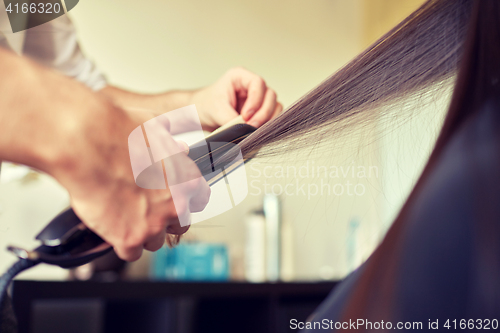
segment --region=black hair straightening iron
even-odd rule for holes
[[[87,263],[111,251],[112,247],[96,234],[85,226],[73,210],[69,208],[58,215],[36,236],[36,240],[40,241],[41,245],[30,251],[9,245],[8,249],[21,259],[0,278],[0,304],[10,281],[20,272],[39,263],[44,263],[59,266],[63,268],[73,268]],[[224,155],[231,152],[233,147],[257,129],[243,122],[238,124],[228,124],[205,139],[206,144],[202,142],[191,146],[188,155],[198,167],[210,186],[222,178],[221,173],[213,171],[225,169],[227,174],[229,169],[233,170],[242,164],[228,169],[228,165],[219,165],[217,161]]]

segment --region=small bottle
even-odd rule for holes
[[[278,196],[271,194],[265,194],[263,201],[263,208],[265,220],[266,234],[266,273],[267,281],[276,282],[281,279],[281,248],[282,244],[281,215],[281,204]]]
[[[254,210],[246,218],[245,224],[246,224],[245,270],[245,277],[247,281],[257,283],[266,281],[266,222],[263,210]]]
[[[358,253],[357,249],[358,245],[356,240],[357,240],[358,229],[360,225],[360,221],[356,218],[352,218],[349,223],[347,239],[347,256],[348,272],[352,272],[357,268],[358,264]]]

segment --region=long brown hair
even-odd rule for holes
[[[373,255],[371,260],[359,282],[356,290],[344,311],[344,318],[357,318],[361,314],[381,315],[387,317],[394,295],[394,280],[381,277],[394,276],[397,269],[397,258],[399,250],[404,246],[398,236],[405,223],[406,219],[425,183],[434,170],[437,162],[453,136],[468,123],[474,120],[478,113],[486,107],[492,107],[495,113],[500,109],[500,4],[497,0],[475,0],[470,10],[471,17],[467,25],[468,29],[467,37],[464,43],[464,49],[450,106],[444,123],[434,149],[424,170],[416,185],[382,243]],[[496,219],[497,214],[491,211],[498,203],[491,204],[491,200],[498,200],[498,197],[489,197],[482,188],[477,191],[481,196],[475,198],[475,222],[477,251],[474,258],[486,260],[489,270],[490,279],[500,276],[500,248],[497,237],[500,233],[500,228]],[[483,276],[474,276],[478,285],[470,303],[488,305],[480,315],[488,316],[500,297],[500,290],[497,279],[492,283],[485,283]],[[378,299],[385,299],[387,303],[377,303],[379,312],[373,310],[374,306],[366,297],[370,294],[370,286],[376,281],[379,287],[377,295],[387,295]],[[500,172],[490,176],[490,181],[493,187],[500,187]],[[470,161],[469,170],[472,177],[480,172],[474,161]],[[393,263],[382,272],[376,265],[384,261]],[[499,150],[496,155],[500,156]]]
[[[244,157],[253,157],[257,152],[259,156],[282,154],[282,144],[286,144],[287,150],[304,148],[309,145],[312,139],[319,140],[332,137],[332,132],[359,125],[370,121],[381,112],[382,106],[399,102],[408,98],[437,93],[456,72],[461,55],[470,13],[471,0],[429,0],[413,13],[345,66],[295,103],[276,119],[267,123],[240,144]]]
[[[437,93],[449,79],[457,78],[450,107],[436,144],[423,173],[382,243],[370,258],[343,312],[344,319],[380,315],[387,318],[393,292],[394,280],[383,278],[396,276],[398,252],[403,246],[399,237],[408,212],[412,208],[423,183],[432,172],[438,159],[454,134],[489,101],[500,107],[500,2],[496,0],[430,0],[343,68],[298,101],[274,121],[269,122],[240,144],[243,154],[248,158],[260,155],[274,155],[282,153],[282,145],[286,143],[287,149],[303,147],[311,143],[311,136],[320,139],[330,136],[334,131],[362,124],[380,114],[381,107],[414,96]],[[486,205],[478,208],[478,233],[484,243],[480,249],[495,248],[494,253],[500,253],[496,235],[500,234],[498,222],[489,219]],[[479,294],[483,297],[500,297],[499,286]],[[498,264],[491,269],[500,276],[498,265],[500,258],[496,257],[489,260]],[[500,176],[495,175],[496,184],[500,185]],[[374,292],[373,283],[381,287]],[[389,262],[382,270],[378,265]],[[376,297],[384,294],[390,297]],[[481,200],[489,200],[486,196]]]

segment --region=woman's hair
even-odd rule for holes
[[[398,238],[420,194],[424,192],[424,186],[435,170],[444,151],[448,146],[453,136],[471,122],[477,120],[477,116],[487,107],[497,114],[500,108],[500,2],[496,0],[473,0],[459,2],[470,14],[470,18],[464,26],[468,29],[458,70],[458,74],[451,101],[442,129],[424,171],[379,248],[373,254],[371,262],[365,267],[366,272],[358,282],[358,287],[343,313],[346,318],[355,318],[368,312],[368,308],[374,305],[367,300],[367,294],[374,282],[377,281],[380,293],[387,295],[388,302],[394,299],[394,279],[384,279],[383,276],[394,276],[398,266],[391,265],[392,273],[384,274],[376,264],[391,260],[403,246]],[[474,211],[471,223],[474,227],[472,236],[476,246],[474,256],[477,268],[468,272],[469,276],[477,284],[469,287],[473,293],[469,301],[469,306],[486,305],[481,315],[488,316],[493,309],[498,310],[498,300],[500,289],[498,283],[500,256],[498,209],[498,191],[500,187],[499,162],[500,150],[496,147],[496,156],[489,161],[497,164],[491,167],[495,172],[490,175],[481,175],[484,170],[479,161],[468,161],[467,172],[475,183],[474,187],[475,191],[469,195]],[[486,268],[486,276],[476,269],[481,265]],[[495,124],[490,125],[499,128],[498,116]],[[494,140],[499,140],[500,135],[496,134]],[[386,309],[391,308],[389,303],[385,303]],[[458,289],[456,293],[467,292]],[[455,207],[459,212],[461,207]],[[464,258],[454,258],[461,261]]]
[[[413,13],[345,66],[295,103],[278,117],[264,125],[239,144],[245,158],[253,157],[257,154],[261,156],[283,154],[283,144],[288,151],[305,147],[327,138],[343,129],[362,125],[370,122],[381,113],[382,107],[415,97],[435,93],[450,78],[455,74],[459,62],[470,14],[471,0],[429,0]]]
[[[304,147],[312,141],[311,137],[322,139],[330,136],[338,130],[357,126],[371,121],[383,111],[382,107],[414,97],[437,93],[444,82],[456,77],[456,82],[450,106],[435,147],[421,176],[384,240],[374,253],[357,282],[356,287],[343,311],[343,318],[363,318],[371,309],[378,308],[379,313],[391,308],[389,303],[374,303],[379,300],[372,295],[390,295],[382,299],[389,302],[394,294],[394,277],[397,273],[396,260],[383,267],[379,264],[394,259],[401,246],[399,237],[424,183],[435,169],[438,159],[454,134],[490,102],[496,109],[500,108],[500,0],[429,0],[397,26],[339,71],[303,97],[277,118],[263,126],[239,144],[246,158],[262,155],[274,155],[282,153],[281,145],[286,145],[287,149]],[[498,241],[499,227],[494,214],[487,211],[492,209],[491,198],[479,188],[479,197],[474,204],[477,212],[476,231],[480,238],[479,257],[487,257],[491,273],[499,275],[498,269],[499,257],[490,253],[500,253]],[[481,291],[480,297],[487,297],[500,291],[496,280],[496,287]],[[500,188],[500,176],[492,175],[492,187]],[[375,284],[380,288],[376,291],[372,291]],[[480,170],[471,166],[471,172]]]

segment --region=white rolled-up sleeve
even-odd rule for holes
[[[23,54],[29,57],[44,66],[52,68],[83,83],[94,90],[99,90],[105,87],[107,83],[104,76],[95,65],[92,61],[85,57],[79,45],[76,30],[67,14],[60,17],[42,25],[27,30],[24,43]]]

